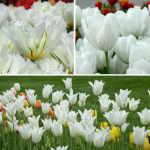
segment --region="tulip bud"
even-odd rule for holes
[[[111,6],[115,5],[118,1],[119,0],[108,0],[109,4],[111,4]]]
[[[3,113],[3,118],[6,119],[7,119],[7,117],[5,113]]]
[[[97,116],[97,110],[95,110],[95,116]]]
[[[128,0],[121,0],[120,3],[121,8],[124,9],[128,9],[129,5],[127,4],[129,3]]]
[[[31,109],[31,118],[33,115],[33,109]]]
[[[114,138],[114,142],[117,143],[119,143],[119,138],[115,139],[117,138]]]
[[[8,133],[7,127],[5,125],[4,130],[4,134],[7,135]]]
[[[3,111],[3,104],[0,103],[0,111]]]
[[[66,118],[66,123],[62,126],[66,127],[69,127],[68,120]]]
[[[110,130],[110,141],[109,139],[110,142],[114,141],[114,131],[112,130]]]
[[[145,138],[145,142],[143,146],[144,150],[149,150],[150,148],[150,146],[148,138]]]
[[[129,139],[131,144],[134,144],[133,137],[133,133],[132,131],[129,135]]]
[[[22,117],[20,113],[21,112],[17,112],[17,115],[19,119]]]
[[[37,109],[41,109],[42,107],[41,102],[42,101],[38,100],[36,102],[36,107]]]
[[[28,106],[28,102],[25,100],[24,99],[24,103],[23,107],[26,108]]]
[[[48,139],[46,143],[46,148],[49,149],[50,147],[50,139]]]
[[[100,127],[100,131],[102,127],[105,129],[107,128],[107,122],[101,122]]]
[[[16,92],[20,91],[20,84],[19,83],[15,83],[14,86],[14,88]]]
[[[6,120],[4,120],[3,125],[4,126],[6,126]]]
[[[51,117],[54,118],[57,116],[55,114],[53,110],[52,113]]]
[[[21,127],[23,125],[24,121],[22,119],[20,122]]]
[[[102,2],[100,1],[96,1],[95,3],[95,7],[98,7],[100,10],[102,6]]]
[[[114,127],[113,129],[114,133],[114,137],[115,139],[119,138],[119,132],[117,128],[118,127]]]
[[[49,107],[49,116],[53,115],[52,114],[52,109],[53,108]]]
[[[94,111],[93,109],[92,112],[92,118],[95,116]]]
[[[150,1],[147,1],[146,5],[147,7],[147,9],[150,3]]]
[[[97,126],[97,117],[94,121],[94,126]]]
[[[25,96],[25,94],[23,93],[18,94],[21,96]]]

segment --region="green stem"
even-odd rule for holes
[[[46,149],[46,131],[44,134],[44,149]]]
[[[51,138],[52,140],[51,135],[51,127],[50,130],[49,134],[50,142],[50,147],[51,145]]]
[[[19,132],[19,137],[20,149],[22,150],[22,139],[20,134]]]
[[[55,136],[54,137],[54,149],[56,149],[56,147]]]
[[[36,145],[36,150],[38,150],[38,142]]]
[[[109,65],[108,56],[108,52],[105,52],[106,64],[107,74],[109,74]]]
[[[90,143],[87,143],[86,141],[86,150],[90,150]]]

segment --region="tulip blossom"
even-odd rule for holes
[[[73,94],[73,89],[71,87],[70,91],[70,95],[66,94],[67,98],[68,97],[70,104],[72,104],[72,105],[76,103],[77,99],[78,92],[77,94]]]
[[[98,133],[95,132],[95,137],[93,141],[95,147],[100,148],[104,145],[105,141],[105,137],[106,137],[108,133],[104,133],[102,132],[98,129],[97,128]]]
[[[127,127],[130,123],[129,124],[125,123],[125,124],[121,126],[121,132],[125,133],[123,132],[125,132]]]
[[[15,105],[16,109],[18,112],[22,112],[23,111],[24,99],[20,100],[15,101]]]
[[[56,149],[57,150],[67,150],[68,146],[65,146],[61,147],[59,145]],[[51,150],[55,150],[55,149],[51,148]]]
[[[66,89],[70,90],[72,87],[72,78],[67,78],[66,80],[62,79],[62,80],[65,84]]]
[[[59,113],[55,112],[57,118],[61,120],[62,125],[64,125],[66,123],[67,113],[66,111],[59,111]]]
[[[9,102],[5,93],[2,97],[1,95],[1,103],[5,106],[7,106],[5,105],[9,103]]]
[[[86,126],[85,131],[83,128],[83,135],[85,139],[86,142],[89,143],[93,142],[93,140],[95,136],[95,127],[91,126],[93,127],[90,127]]]
[[[77,119],[78,111],[76,114],[75,111],[69,111],[68,115],[67,113],[67,118],[68,122],[76,123],[74,122],[78,120]]]
[[[30,95],[31,96],[34,95],[35,92],[36,91],[31,89],[27,90],[25,89],[28,100]]]
[[[83,114],[79,109],[78,111],[81,116],[81,118],[84,117],[90,117],[88,116],[92,117],[92,109],[86,110],[88,109],[84,109],[84,110]]]
[[[35,116],[31,117],[28,117],[29,125],[30,123],[32,129],[34,126],[38,128],[39,127],[39,123],[40,115],[38,115],[37,118]]]
[[[95,7],[98,7],[99,9],[100,10],[102,6],[102,2],[100,1],[96,1],[95,3]]]
[[[29,139],[31,135],[31,131],[32,131],[30,127],[32,126],[28,124],[24,124],[21,126],[17,127],[17,128],[21,134],[21,136],[24,140],[28,140]]]
[[[150,131],[150,129],[145,131],[145,127],[140,128],[138,127],[133,127],[133,137],[134,143],[138,146],[142,146],[144,144],[145,140],[145,139],[147,135]]]
[[[139,103],[140,105],[140,99],[135,101],[133,97],[131,100],[128,100],[129,104],[129,108],[131,111],[135,111],[137,109],[138,105]]]
[[[113,5],[112,6],[116,4],[118,1],[119,0],[108,0],[109,4]]]
[[[120,108],[117,104],[116,102],[112,101],[113,109],[116,110],[119,108]]]
[[[44,127],[39,128],[39,127],[34,126],[31,133],[32,133],[32,142],[37,144],[38,143],[40,142],[42,135],[44,132],[46,130],[42,128]]]
[[[42,111],[44,114],[48,114],[49,112],[49,107],[52,105],[48,103],[46,103],[48,102],[44,103],[42,101]]]
[[[36,103],[36,99],[37,95],[33,96],[35,95],[29,95],[29,99],[28,100],[31,105],[35,105]]]
[[[54,85],[48,85],[50,84],[45,85],[44,83],[44,87],[42,93],[43,98],[47,99],[47,97],[48,99],[51,93],[52,93],[53,89],[52,89]]]
[[[61,136],[63,132],[61,120],[60,119],[56,120],[58,121],[54,120],[52,124],[51,122],[51,126],[52,132],[54,135],[54,136],[59,137]]]
[[[108,142],[110,139],[110,128],[108,126],[106,129],[102,127],[101,130],[102,133],[106,133],[107,135],[105,137],[105,142]]]
[[[20,84],[19,83],[15,83],[14,86],[15,91],[18,91],[16,92],[20,91]]]
[[[99,100],[100,104],[100,110],[103,112],[107,112],[109,108],[109,106],[111,103],[111,101],[107,99],[102,100],[102,99]]]
[[[7,90],[6,93],[4,91],[4,95],[6,95],[9,102],[13,102],[15,98],[14,91],[14,90],[11,91]]]
[[[62,100],[65,93],[64,93],[61,91],[57,91],[53,93],[52,94],[52,101],[55,105],[56,104]]]
[[[113,110],[107,113],[106,111],[104,117],[106,117],[110,124],[115,126],[119,125],[117,126],[121,126],[126,122],[126,118],[128,114],[128,112],[124,111],[119,111],[119,109],[115,110],[117,111]]]
[[[89,98],[90,94],[85,95],[87,94],[85,93],[79,93],[79,100],[81,103],[85,103],[88,96]]]
[[[27,107],[22,110],[24,110],[24,114],[26,118],[30,117],[32,112],[31,111],[32,107],[27,108],[29,107]]]
[[[94,84],[91,82],[88,83],[92,86],[94,95],[98,96],[102,93],[103,87],[105,83],[104,83],[101,81],[96,80],[95,79]]]
[[[51,126],[52,120],[48,119],[43,120],[41,119],[42,122],[44,126],[44,129],[49,130]]]
[[[128,9],[129,5],[129,4],[128,0],[121,0],[120,3],[121,8],[124,9]]]
[[[124,11],[118,11],[116,14],[118,22],[120,27],[124,32],[126,35],[130,35],[131,34],[135,36],[136,37],[143,36],[148,32],[149,28],[150,21],[149,18],[149,12],[147,8],[145,6],[142,10],[140,6],[134,6],[134,8],[130,8],[127,12],[127,13],[122,12]],[[138,21],[139,20],[141,21]]]
[[[7,104],[5,108],[5,106],[3,107],[7,110],[6,111],[10,117],[14,117],[16,113],[16,108],[15,103],[12,102],[12,103]]]
[[[79,124],[76,120],[75,123],[69,122],[68,121],[69,125],[69,128],[71,137],[75,138],[76,137],[82,135],[82,132],[83,128],[80,122]]]
[[[81,101],[78,101],[79,108],[80,107],[84,107],[85,105],[85,103],[81,103]]]

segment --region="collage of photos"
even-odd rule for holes
[[[0,0],[0,104],[0,150],[150,150],[150,49],[150,1],[146,0]]]

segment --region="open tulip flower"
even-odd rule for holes
[[[72,105],[76,103],[77,99],[78,93],[77,94],[73,94],[73,89],[71,87],[70,91],[70,95],[66,94],[67,98],[68,97],[70,104],[72,104]]]
[[[65,84],[66,89],[70,90],[72,87],[72,78],[67,78],[66,80],[62,79],[62,80]]]
[[[16,113],[16,107],[14,102],[10,102],[12,103],[7,104],[5,108],[5,106],[4,107],[6,110],[8,114],[10,117],[14,117]]]
[[[49,112],[49,107],[52,105],[50,104],[46,102],[47,103],[42,103],[42,111],[44,114],[48,114]]]
[[[38,115],[37,118],[35,116],[31,117],[28,117],[29,125],[30,123],[31,127],[32,129],[35,125],[35,127],[39,127],[39,123],[40,115]]]

